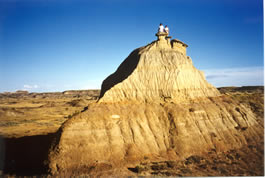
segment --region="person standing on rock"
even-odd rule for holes
[[[161,22],[158,30],[159,33],[163,33],[164,31],[164,27],[162,23]]]
[[[169,34],[169,29],[167,25],[166,24],[164,31],[165,33]]]

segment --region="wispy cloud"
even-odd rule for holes
[[[24,84],[23,86],[15,90],[26,90],[30,92],[60,92],[68,90],[81,90],[96,89],[100,89],[101,87],[102,79],[96,79],[92,80],[76,81],[69,82],[69,83],[65,81],[61,83],[52,83],[46,84],[48,83],[38,84]]]
[[[35,84],[36,85],[31,85],[25,84],[23,87],[23,89],[27,90],[38,89],[39,87],[39,86]]]
[[[243,68],[236,68],[216,69],[208,69],[202,70],[205,72],[206,78],[209,82],[217,87],[226,86],[241,86],[260,85],[264,85],[264,67],[247,67]]]

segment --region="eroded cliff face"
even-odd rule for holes
[[[202,72],[193,67],[191,59],[173,48],[167,40],[158,40],[144,47],[135,50],[129,56],[119,67],[115,73],[110,76],[103,82],[101,97],[98,103],[90,104],[86,110],[65,122],[57,133],[57,137],[49,154],[49,166],[52,174],[84,175],[91,174],[91,170],[105,171],[106,175],[111,174],[106,172],[120,168],[128,171],[128,166],[146,160],[172,160],[183,159],[191,155],[206,154],[209,150],[224,151],[231,149],[236,149],[251,142],[259,142],[263,137],[263,126],[259,124],[250,109],[226,96],[221,96],[217,89],[206,81]]]
[[[108,165],[106,169],[121,167],[134,163],[138,163],[146,159],[155,160],[160,159],[171,160],[182,159],[194,154],[198,155],[207,153],[209,150],[224,151],[231,149],[236,149],[250,142],[257,142],[263,139],[263,127],[257,123],[255,117],[249,108],[239,104],[226,97],[218,97],[216,98],[206,99],[187,104],[179,104],[171,102],[159,103],[121,103],[109,104],[103,103],[90,105],[88,110],[73,118],[66,122],[58,133],[58,143],[50,154],[50,167],[52,173],[89,173],[89,167],[101,166],[101,164]]]
[[[147,101],[156,101],[170,99],[181,102],[200,97],[218,96],[220,94],[217,89],[207,82],[205,79],[204,73],[193,66],[191,59],[165,40],[161,39],[141,48],[134,50],[119,67],[116,72],[103,81],[100,98],[100,102],[114,102],[128,100]]]

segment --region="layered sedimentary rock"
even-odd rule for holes
[[[103,81],[100,97],[101,97],[100,102],[114,102],[128,100],[147,101],[145,100],[154,101],[168,99],[172,99],[176,101],[182,101],[201,97],[218,96],[219,94],[218,90],[206,81],[205,78],[204,73],[193,66],[191,58],[185,55],[186,45],[178,40],[172,40],[171,43],[164,37],[144,47],[134,50],[123,62],[119,67],[116,72]]]
[[[86,110],[65,122],[58,132],[56,140],[49,154],[49,166],[52,174],[68,173],[74,175],[90,174],[94,170],[105,171],[123,167],[127,170],[127,166],[143,160],[181,159],[196,154],[205,154],[210,150],[223,151],[238,148],[250,142],[257,142],[263,138],[263,126],[259,124],[250,109],[226,96],[222,96],[216,89],[206,81],[203,73],[194,67],[190,58],[185,55],[185,44],[177,40],[166,39],[164,35],[158,35],[159,39],[144,47],[136,49],[129,56],[119,67],[115,73],[110,76],[103,82],[99,103],[90,104]]]

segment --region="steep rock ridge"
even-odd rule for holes
[[[100,97],[100,102],[114,102],[126,100],[156,101],[163,100],[166,98],[181,102],[187,100],[202,97],[216,96],[220,95],[217,89],[207,82],[203,72],[196,69],[193,65],[190,57],[186,56],[184,50],[187,45],[183,46],[179,40],[172,40],[172,44],[162,36],[159,40],[153,42],[145,47],[139,48],[133,51],[118,68],[113,74],[103,81]]]
[[[193,67],[191,60],[186,55],[182,43],[175,44],[162,36],[158,40],[144,47],[134,50],[129,56],[119,67],[115,73],[110,76],[103,82],[100,102],[89,105],[86,110],[65,122],[57,133],[57,137],[49,154],[49,165],[51,173],[55,175],[108,175],[112,174],[119,175],[129,175],[127,168],[131,165],[138,163],[144,160],[172,160],[183,159],[191,155],[205,155],[209,150],[222,151],[239,148],[246,144],[258,142],[263,139],[264,129],[257,121],[254,115],[249,108],[233,100],[228,96],[223,96],[211,85],[205,79],[202,73]]]

